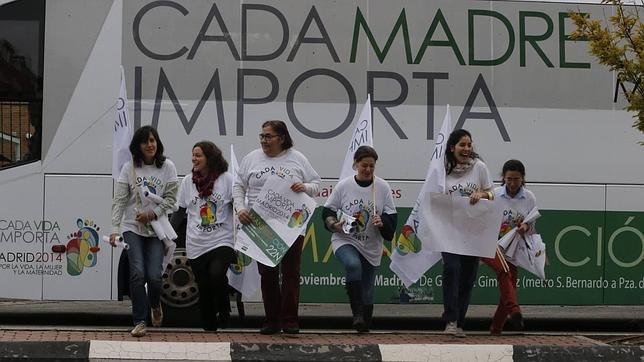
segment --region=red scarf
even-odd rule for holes
[[[214,183],[219,176],[219,174],[213,171],[210,172],[205,176],[198,172],[192,171],[192,180],[196,187],[200,197],[206,198],[212,194]]]

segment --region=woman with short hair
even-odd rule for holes
[[[335,256],[345,268],[346,272],[345,286],[348,294],[353,317],[352,326],[359,332],[368,332],[373,314],[373,296],[376,268],[380,265],[383,249],[383,240],[392,240],[397,224],[397,216],[390,185],[383,179],[375,176],[376,162],[379,156],[371,146],[360,146],[354,154],[354,168],[358,174],[339,181],[324,206],[322,215],[325,227],[332,233],[331,241]],[[346,225],[346,220],[352,220],[354,225]]]
[[[259,136],[261,148],[252,151],[244,157],[240,163],[233,189],[234,204],[240,222],[245,225],[251,223],[250,210],[268,177],[279,177],[291,183],[291,190],[295,192],[304,192],[313,197],[319,191],[320,177],[303,154],[293,148],[293,142],[284,121],[272,120],[263,122]],[[258,267],[261,278],[261,289],[266,318],[259,332],[263,334],[275,334],[281,331],[290,334],[299,333],[298,307],[299,303],[301,252],[304,238],[302,234],[291,246],[279,265],[271,267],[258,263]]]

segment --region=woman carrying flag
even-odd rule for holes
[[[359,332],[367,332],[373,315],[373,294],[376,268],[380,265],[383,249],[383,240],[389,240],[393,238],[397,222],[397,215],[389,184],[383,179],[375,176],[375,168],[378,155],[371,146],[360,146],[353,155],[353,167],[358,172],[355,176],[345,178],[339,181],[325,205],[322,214],[325,226],[332,234],[331,241],[335,256],[346,268],[346,287],[353,316],[353,327]]]
[[[471,133],[463,129],[452,131],[448,139],[445,155],[445,168],[446,172],[445,189],[448,194],[456,194],[470,199],[470,204],[475,204],[481,199],[494,200],[494,195],[491,191],[493,185],[486,165],[473,150]],[[475,256],[455,254],[442,251],[443,268],[442,281],[444,312],[442,317],[446,324],[445,333],[460,337],[465,337],[463,327],[478,267],[479,258]]]
[[[522,221],[536,206],[536,200],[534,194],[524,187],[525,168],[520,160],[508,160],[502,167],[502,185],[494,189],[495,201],[501,204],[500,210],[504,213],[499,232],[499,238],[503,237],[506,233],[516,227],[518,234],[522,236],[528,233],[534,233],[534,223],[526,223]],[[502,253],[498,252],[494,258],[482,258],[483,262],[493,269],[497,276],[500,297],[498,306],[494,315],[490,329],[490,333],[494,335],[500,335],[508,317],[515,330],[523,330],[523,319],[516,295],[517,267],[510,262],[506,261]]]

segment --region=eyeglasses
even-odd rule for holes
[[[269,134],[259,134],[259,139],[261,140],[265,140],[270,142],[273,138],[278,137],[279,137],[279,135]]]

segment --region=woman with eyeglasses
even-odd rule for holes
[[[503,216],[499,231],[499,239],[516,226],[518,234],[522,235],[534,233],[534,222],[528,223],[523,222],[524,218],[536,207],[536,199],[533,193],[524,186],[525,168],[521,161],[512,159],[507,161],[502,167],[502,185],[494,189],[495,200],[500,203]],[[518,274],[517,267],[508,260],[506,272],[503,267],[502,262],[498,254],[493,258],[481,258],[483,262],[493,269],[497,276],[498,285],[500,294],[499,303],[493,318],[490,330],[491,335],[500,335],[508,319],[514,330],[523,330],[524,326],[521,310],[517,302],[516,285]]]
[[[303,154],[293,148],[293,143],[285,122],[277,120],[271,120],[263,123],[259,136],[261,148],[252,151],[242,159],[233,188],[234,206],[241,224],[251,224],[250,210],[268,177],[278,176],[289,181],[294,192],[305,192],[312,197],[319,191],[320,177]],[[292,245],[276,268],[258,264],[261,281],[261,288],[265,314],[265,319],[260,334],[275,334],[281,331],[288,334],[299,333],[298,309],[299,303],[300,269],[301,252],[304,238],[302,234]]]

